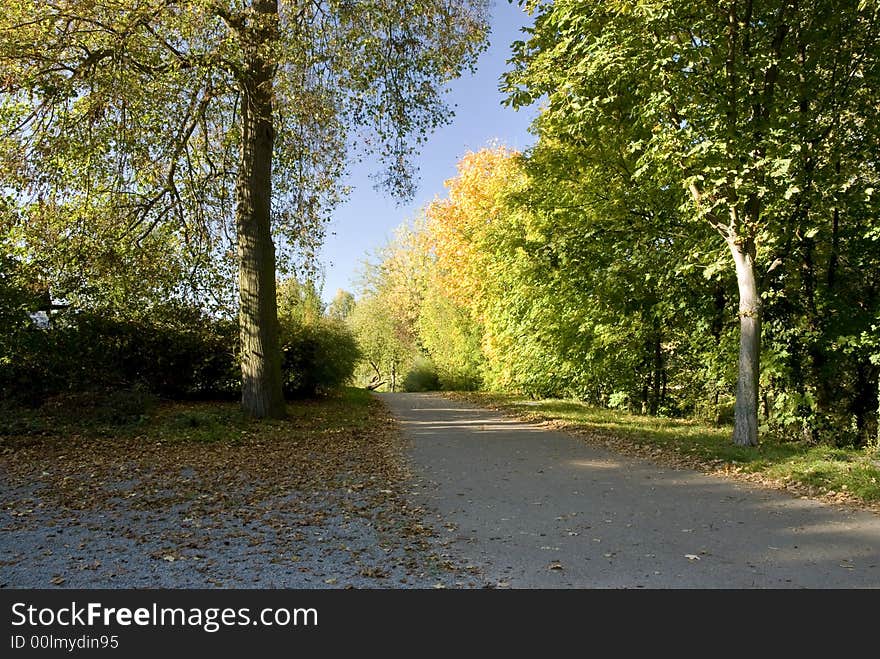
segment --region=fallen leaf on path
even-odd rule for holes
[[[0,453],[0,469],[13,487],[35,482],[46,483],[39,500],[29,497],[3,502],[12,526],[25,529],[32,514],[56,515],[59,529],[77,525],[97,536],[104,531],[142,547],[136,561],[178,563],[199,571],[191,577],[212,586],[234,586],[240,566],[222,566],[219,574],[210,574],[199,552],[218,557],[240,545],[246,559],[262,561],[272,557],[292,571],[294,578],[320,584],[326,578],[318,551],[331,552],[362,525],[394,538],[392,542],[366,550],[367,557],[400,551],[407,558],[398,568],[429,587],[434,583],[428,575],[435,566],[434,528],[419,523],[423,513],[406,500],[408,477],[398,425],[377,400],[364,409],[342,397],[314,402],[297,403],[294,416],[286,421],[256,424],[240,418],[235,404],[222,402],[163,403],[138,433],[112,429],[74,435],[62,425],[45,434],[4,435]],[[74,538],[67,553],[65,569],[42,572],[45,586],[67,584],[62,574],[73,573],[90,585],[116,585],[109,558],[96,561],[87,543]],[[176,419],[194,418],[210,420],[211,442],[203,442],[197,432],[191,438],[179,427]],[[352,577],[384,578],[385,567],[360,575],[355,552],[338,585]],[[442,570],[454,573],[462,568],[444,560]],[[141,569],[129,552],[128,573]],[[132,528],[111,526],[131,516]],[[242,425],[259,430],[242,439]],[[36,552],[40,561],[53,554],[50,550]],[[164,432],[174,433],[174,441],[164,441]],[[91,521],[105,515],[108,524]],[[231,519],[231,531],[220,520]]]

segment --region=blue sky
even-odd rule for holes
[[[453,121],[432,134],[415,162],[419,170],[419,186],[414,201],[401,206],[385,193],[375,190],[369,176],[377,170],[377,164],[368,160],[354,167],[344,183],[353,187],[350,198],[334,212],[320,259],[324,275],[323,298],[329,301],[340,287],[355,292],[357,278],[367,257],[391,238],[396,227],[417,215],[419,209],[438,196],[445,196],[444,181],[455,175],[457,162],[466,152],[478,150],[496,140],[512,148],[523,149],[535,141],[527,130],[537,111],[537,106],[517,111],[502,105],[503,96],[498,90],[500,76],[507,70],[511,42],[523,38],[520,28],[532,22],[518,5],[502,0],[495,0],[491,17],[490,47],[481,57],[475,74],[465,76],[453,82],[446,100],[455,111]]]

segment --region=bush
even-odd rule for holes
[[[437,369],[438,383],[438,389],[450,391],[478,391],[482,389],[482,381],[480,377],[472,374],[452,372],[441,369]]]
[[[308,397],[326,393],[347,384],[352,377],[359,357],[358,347],[354,335],[342,322],[324,319],[306,323],[290,323],[282,326],[282,376],[285,395],[293,397]]]
[[[405,375],[403,386],[405,391],[410,392],[417,392],[436,391],[441,388],[440,381],[436,366],[430,361],[423,359],[418,359],[409,372]]]
[[[148,315],[129,317],[108,312],[67,311],[55,314],[49,327],[37,327],[21,307],[8,310],[20,322],[7,324],[0,336],[0,399],[37,406],[54,396],[93,392],[103,396],[113,391],[128,392],[136,390],[167,398],[214,397],[238,394],[240,390],[240,373],[238,363],[238,330],[235,321],[212,318],[195,308],[170,303],[166,307],[153,308]],[[342,386],[351,379],[359,354],[354,336],[343,323],[318,317],[308,321],[284,322],[281,333],[284,388],[286,395],[294,397],[313,396]]]
[[[68,313],[56,315],[48,329],[31,325],[5,337],[0,363],[0,397],[37,405],[53,395],[84,391],[141,389],[152,394],[176,398],[197,395],[214,395],[236,391],[239,385],[236,363],[237,335],[234,322],[207,318],[196,309],[171,307],[155,311],[150,317],[128,318],[90,312]]]

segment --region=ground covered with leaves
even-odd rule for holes
[[[531,400],[519,395],[448,392],[449,397],[488,407],[546,427],[571,433],[589,442],[601,445],[622,454],[643,458],[669,466],[690,469],[788,491],[793,494],[859,509],[880,512],[880,451],[877,447],[849,448],[799,441],[783,441],[769,436],[756,447],[733,446],[731,439],[732,427],[716,426],[694,420],[657,417],[631,414],[618,410],[596,408],[577,401],[555,399]]]
[[[399,432],[383,405],[363,391],[351,389],[333,398],[289,404],[289,417],[282,421],[256,421],[243,417],[234,402],[161,403],[147,410],[68,396],[34,410],[0,409],[0,513],[1,587],[194,587],[379,588],[469,586],[469,578],[440,553],[433,532],[424,523],[426,513],[407,501],[408,479]]]

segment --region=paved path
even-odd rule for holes
[[[414,496],[437,511],[441,520],[454,523],[455,531],[445,531],[451,556],[482,568],[488,583],[511,587],[694,588],[845,588],[880,587],[880,515],[857,513],[780,493],[684,470],[674,470],[593,447],[574,437],[516,421],[493,412],[426,394],[382,394],[382,398],[396,416],[412,443],[410,455],[417,482]]]

